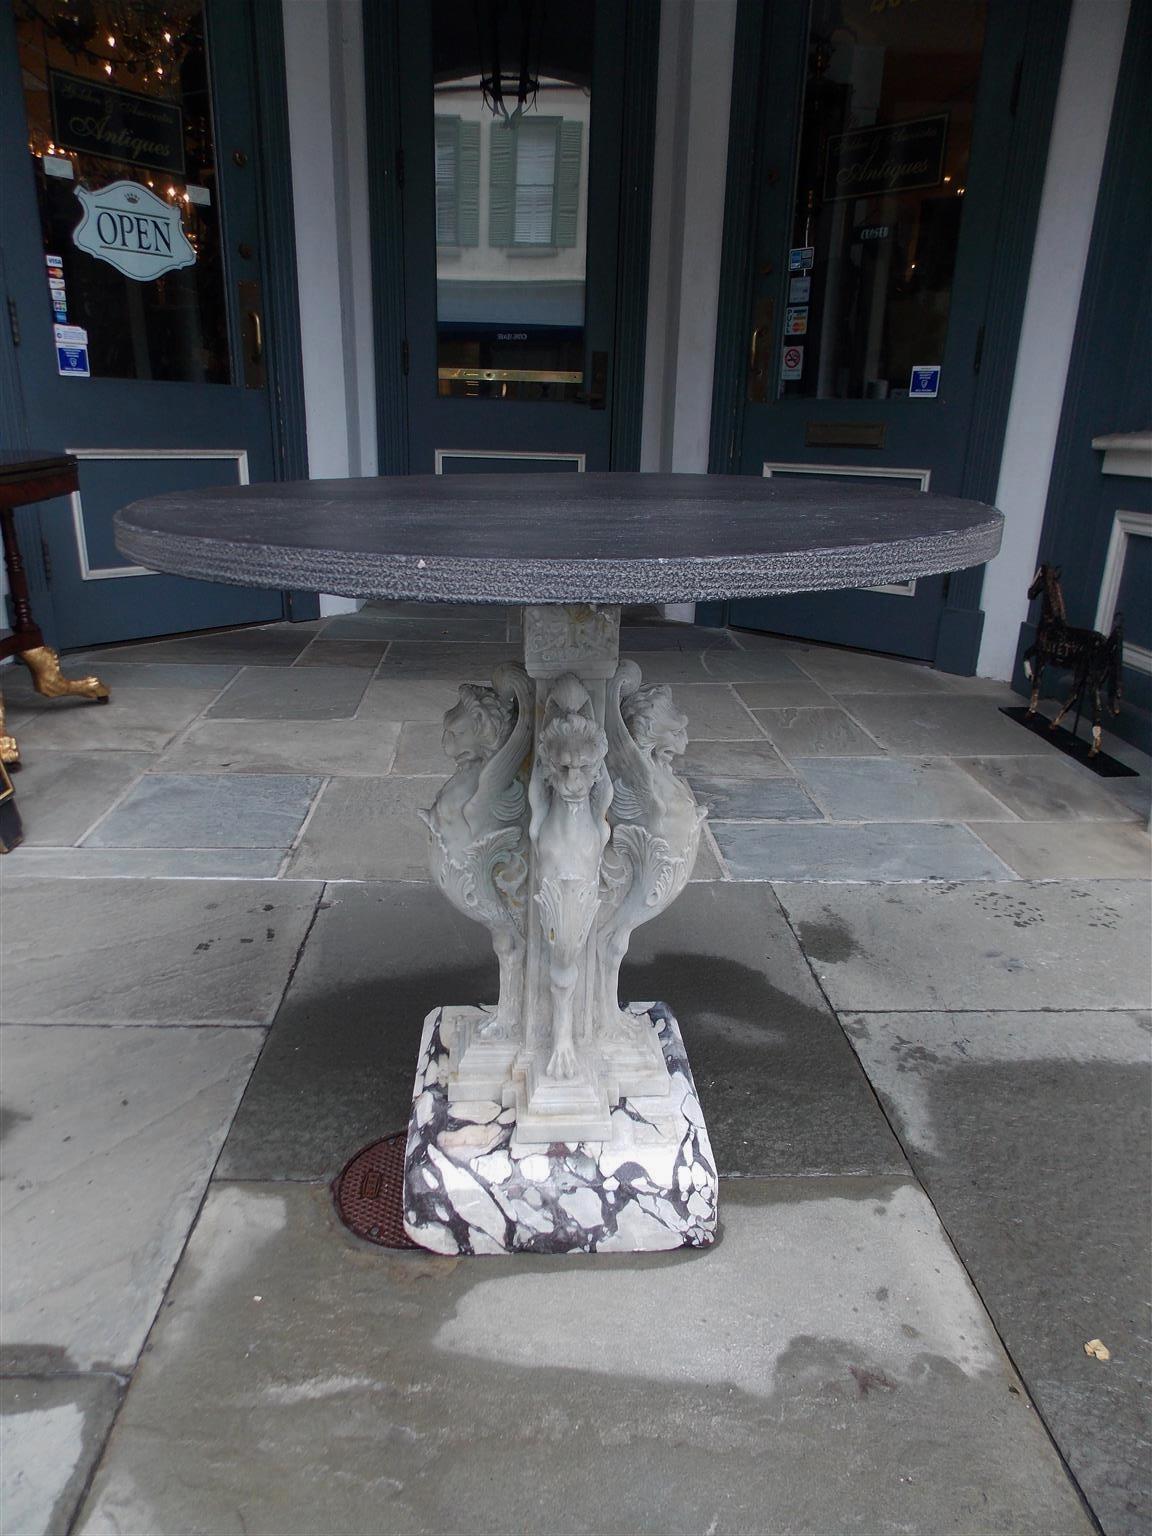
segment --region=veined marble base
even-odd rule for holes
[[[445,1255],[654,1251],[710,1245],[715,1239],[718,1185],[712,1150],[677,1022],[664,1004],[633,1004],[629,1010],[656,1032],[669,1073],[669,1091],[661,1096],[622,1098],[610,1112],[610,1135],[601,1141],[518,1143],[514,1094],[505,1089],[508,1105],[494,1099],[448,1103],[447,1083],[450,1043],[461,1027],[486,1015],[478,1008],[444,1006],[425,1019],[406,1150],[404,1185],[405,1231],[419,1245]]]

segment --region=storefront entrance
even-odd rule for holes
[[[719,360],[713,467],[745,474],[831,476],[991,500],[1027,270],[1019,251],[1029,249],[1044,162],[1020,146],[1047,142],[1049,52],[1032,50],[1030,7],[1008,0],[772,0],[744,7],[738,40],[729,200],[745,200],[746,218],[730,219],[722,311],[739,311]],[[869,648],[971,671],[980,617],[974,602],[958,625],[948,618],[956,578],[938,577],[875,590],[735,603],[727,611],[731,624]],[[740,140],[741,115],[756,123],[751,142]],[[749,52],[762,63],[754,75],[744,62]]]
[[[3,264],[10,322],[3,343],[13,383],[3,406],[4,445],[72,452],[80,460],[80,491],[66,503],[29,510],[21,542],[41,584],[36,610],[57,645],[73,646],[280,617],[289,613],[288,595],[180,580],[134,567],[115,550],[110,522],[116,509],[147,494],[303,473],[302,436],[273,387],[291,374],[295,338],[294,287],[271,295],[270,249],[292,271],[290,221],[277,229],[270,170],[262,153],[261,82],[275,77],[275,37],[258,39],[256,8],[245,0],[171,0],[133,7],[102,0],[81,7],[58,0],[6,0],[0,12],[0,125]],[[314,598],[298,601],[295,617],[316,611]]]

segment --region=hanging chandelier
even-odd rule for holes
[[[494,116],[510,126],[516,123],[527,109],[534,105],[539,87],[538,69],[541,11],[535,0],[476,0],[476,21],[480,57],[487,63],[487,72],[481,74],[481,86],[485,103]]]

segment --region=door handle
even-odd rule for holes
[[[262,323],[259,311],[250,308],[246,313],[252,327],[253,339],[251,353],[251,360],[255,365],[263,361],[263,348]]]
[[[765,403],[768,397],[774,327],[774,304],[772,298],[757,301],[753,317],[753,328],[750,335],[747,376],[747,399],[753,403]]]
[[[238,293],[242,318],[241,326],[243,334],[241,341],[242,366],[244,385],[248,388],[265,388],[266,378],[261,292],[259,282],[247,278],[238,284]]]

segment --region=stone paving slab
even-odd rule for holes
[[[214,686],[205,688],[183,687],[166,690],[144,689],[122,689],[104,705],[72,697],[53,701],[53,708],[33,711],[33,718],[21,726],[20,742],[24,759],[29,760],[40,750],[139,752],[159,752],[218,696],[220,689]]]
[[[1152,1388],[1152,1350],[1148,1335],[1148,1239],[1152,1224],[1152,1022],[1146,1013],[907,1013],[848,1015],[844,1024],[928,1191],[1034,1398],[1108,1536],[1146,1536],[1152,1499],[1147,1406]],[[1082,1345],[1099,1337],[1112,1353],[1106,1363],[1086,1356]]]
[[[723,853],[725,845],[721,842],[719,828],[726,817],[730,823],[745,821],[820,819],[822,813],[795,778],[729,778],[693,773],[690,782],[697,801],[707,808],[713,821],[713,830]],[[730,842],[741,838],[741,832],[729,830],[726,834]]]
[[[797,672],[797,677],[738,683],[734,690],[750,709],[833,707],[835,699],[805,674]]]
[[[234,880],[35,879],[4,872],[0,957],[4,978],[0,1015],[6,1023],[268,1024],[273,1016],[314,913],[321,889],[311,882],[274,883]]]
[[[774,887],[833,1007],[846,1010],[1016,1009],[1024,999],[1034,1009],[1120,1009],[1148,1007],[1151,989],[1147,939],[1151,917],[1147,883],[1104,880],[1061,883],[996,883],[832,886],[785,882]]]
[[[86,752],[31,751],[14,780],[24,832],[24,849],[33,846],[67,846],[77,842],[147,768],[158,761],[153,754],[124,752],[90,754]]]
[[[495,1001],[496,965],[486,930],[459,914],[431,884],[378,882],[327,887],[310,936],[228,1138],[219,1167],[220,1177],[298,1179],[331,1178],[360,1147],[381,1136],[404,1129],[408,1121],[422,1025],[427,1014],[442,1003]]]
[[[7,1133],[2,1193],[6,1253],[0,1290],[0,1363],[6,1373],[54,1373],[90,1370],[128,1372],[134,1365],[181,1249],[263,1037],[254,1029],[79,1028],[6,1025],[0,1035],[4,1056]]]
[[[380,680],[411,679],[448,680],[456,684],[467,681],[485,683],[490,681],[494,668],[503,661],[522,661],[520,647],[504,643],[478,643],[427,641],[423,642],[395,641],[390,646],[376,674]]]
[[[484,615],[469,616],[455,615],[446,617],[430,614],[420,615],[362,611],[355,615],[337,616],[325,627],[324,638],[332,640],[378,640],[383,642],[416,640],[470,642],[504,642],[507,638],[507,621],[497,608]]]
[[[148,688],[152,689],[211,688],[222,690],[237,674],[239,665],[226,663],[170,663],[130,664],[100,660],[93,662],[92,667],[115,697],[124,689]],[[51,710],[56,708],[60,701],[48,699],[34,692],[30,673],[21,664],[3,668],[3,689],[6,700],[17,701],[22,707]],[[80,675],[84,670],[75,656],[65,655],[62,668],[68,676]]]
[[[282,669],[245,667],[207,712],[208,718],[257,720],[329,721],[353,716],[367,686],[370,674],[362,667],[293,667]]]
[[[1044,756],[1057,750],[1000,713],[998,701],[979,696],[958,696],[926,692],[914,695],[859,694],[845,701],[853,717],[885,748],[894,753],[913,755],[977,755],[1000,754]]]
[[[729,650],[720,648],[714,648],[700,653],[701,664],[706,675],[716,682],[741,683],[768,679],[795,680],[803,675],[789,655],[775,648]]]
[[[146,1536],[177,1529],[185,1536],[310,1536],[316,1532],[581,1532],[743,1533],[768,1529],[813,1536],[854,1529],[873,1535],[951,1529],[969,1536],[1086,1536],[1092,1528],[926,1199],[908,1180],[727,1182],[721,1243],[696,1255],[460,1261],[367,1249],[337,1227],[325,1186],[218,1184],[209,1195],[157,1330],[121,1413],[77,1529],[84,1536]]]
[[[780,707],[755,710],[756,718],[773,744],[785,757],[804,756],[875,756],[879,750],[877,743],[841,709],[833,707],[824,708],[808,705],[804,707]]]
[[[129,878],[220,879],[276,879],[287,854],[280,848],[167,849],[161,848],[29,847],[24,845],[6,857],[12,860],[11,872],[22,877],[84,879],[99,877]]]
[[[452,763],[445,753],[443,746],[443,725],[439,722],[405,722],[401,727],[393,770],[398,775],[418,775],[435,774],[441,778],[452,769]]]
[[[247,721],[212,719],[198,721],[163,754],[155,765],[161,772],[253,774],[308,774],[343,777],[374,777],[391,770],[400,729],[399,722],[364,718],[330,720],[314,727],[296,721],[278,720]]]
[[[1152,840],[1140,824],[1124,822],[972,822],[970,827],[992,850],[1022,877],[1039,879],[1148,878],[1152,872]]]
[[[680,684],[673,689],[674,704],[688,716],[688,730],[691,741],[699,743],[726,740],[748,740],[763,741],[763,732],[750,711],[731,688],[709,684]]]
[[[297,658],[293,665],[297,668],[328,667],[353,667],[375,671],[387,650],[389,642],[385,640],[362,640],[330,638],[324,634],[315,638]]]
[[[761,736],[748,740],[690,740],[687,750],[677,766],[677,771],[690,778],[701,776],[744,780],[793,777],[792,771],[771,744]]]
[[[953,692],[955,679],[928,666],[862,652],[814,645],[792,654],[802,671],[829,692],[836,695],[861,694],[947,694]]]
[[[66,1536],[119,1404],[121,1387],[115,1378],[106,1374],[76,1377],[40,1378],[8,1377],[0,1381],[0,1523],[9,1536]]]
[[[156,772],[143,777],[114,809],[84,840],[85,847],[179,848],[222,848],[255,847],[287,849],[292,843],[323,781],[320,777],[301,775],[240,775],[231,773],[192,775]]]
[[[733,881],[902,882],[1015,879],[1014,873],[966,826],[926,822],[850,825],[819,823],[801,825],[740,824],[717,820],[712,829]],[[708,793],[697,791],[705,801]]]
[[[410,678],[390,678],[385,680],[375,679],[368,686],[357,712],[357,720],[379,720],[395,722],[418,721],[441,723],[445,713],[459,701],[458,684],[450,679],[427,680]]]
[[[875,822],[1011,820],[1011,812],[950,759],[945,757],[840,759],[824,757],[791,756],[790,763],[830,818],[839,821]]]
[[[290,860],[286,874],[293,878],[336,880],[400,879],[430,882],[427,846],[428,832],[416,813],[431,806],[442,781],[433,776],[396,777],[335,779],[328,784]]]
[[[958,757],[956,765],[988,790],[1017,816],[1028,821],[1058,820],[1064,822],[1086,819],[1134,819],[1135,812],[1111,791],[1113,781],[1101,779],[1089,769],[1051,750],[1048,756]]]
[[[155,663],[221,663],[238,665],[289,666],[311,641],[316,631],[312,623],[260,626],[181,636],[170,639],[96,648],[67,654],[67,669],[81,672],[87,665],[97,669],[104,661],[128,665]]]
[[[634,933],[621,976],[621,996],[628,1000],[665,1000],[679,1018],[720,1173],[728,1176],[904,1172],[904,1159],[813,979],[809,967],[772,893],[764,889],[713,884],[691,886],[666,912]]]

